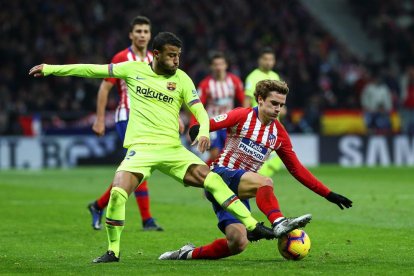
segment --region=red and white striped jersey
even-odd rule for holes
[[[227,167],[231,169],[242,169],[253,172],[257,172],[263,164],[269,157],[270,153],[275,150],[291,174],[304,185],[315,192],[324,197],[328,195],[330,190],[318,180],[301,164],[294,151],[288,134],[282,124],[276,120],[267,125],[262,124],[258,117],[258,107],[253,108],[237,108],[225,114],[219,115],[210,120],[210,132],[223,128],[227,128],[227,136],[224,148],[220,155],[212,164],[212,166],[217,166]]]
[[[125,81],[121,79],[111,78],[105,78],[105,80],[117,86],[119,98],[119,102],[115,114],[115,122],[123,121],[127,121],[129,117],[129,99],[127,91],[127,87]],[[152,62],[153,58],[153,55],[151,51],[147,51],[146,58],[142,59],[133,52],[131,46],[119,52],[112,58],[111,63],[119,63],[127,61],[140,61],[148,63]]]
[[[242,106],[244,99],[244,92],[243,83],[240,78],[233,74],[228,72],[225,77],[224,81],[219,81],[215,79],[210,75],[203,79],[200,83],[198,87],[198,91],[200,99],[206,110],[210,118],[227,112],[231,110],[235,107],[235,102],[237,102],[237,106]]]

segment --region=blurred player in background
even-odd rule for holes
[[[177,120],[181,106],[184,102],[200,124],[199,133],[194,142],[198,144],[198,149],[202,154],[210,147],[208,114],[201,103],[194,85],[189,76],[183,71],[178,69],[182,44],[181,40],[172,33],[166,32],[161,32],[154,38],[153,45],[154,60],[150,65],[140,62],[131,61],[115,64],[98,65],[94,64],[51,65],[45,64],[37,65],[30,69],[29,74],[35,77],[41,77],[49,75],[105,78],[111,77],[125,79],[130,97],[130,118],[125,137],[124,146],[128,151],[115,174],[106,216],[106,225],[108,245],[108,250],[101,256],[93,260],[94,263],[118,262],[120,258],[120,241],[125,222],[125,206],[129,195],[145,180],[150,177],[154,170],[158,170],[172,177],[187,186],[203,188],[212,194],[218,203],[225,209],[230,212],[245,225],[247,230],[257,239],[274,237],[273,231],[255,220],[248,209],[230,189],[218,174],[210,171],[208,166],[199,158],[184,147],[181,143],[179,135],[179,124]],[[171,217],[175,218],[176,214],[170,213]]]
[[[198,89],[200,100],[204,106],[210,118],[226,113],[236,107],[242,106],[244,101],[244,93],[243,84],[239,77],[227,71],[228,67],[228,63],[223,52],[213,51],[209,57],[211,74],[204,78],[199,84]],[[206,163],[209,165],[216,159],[223,148],[226,135],[225,129],[223,129],[210,133],[211,140],[210,155]],[[192,115],[190,125],[195,124],[195,119]]]
[[[278,201],[274,194],[273,182],[270,177],[265,177],[256,173],[263,163],[270,155],[271,151],[276,151],[292,175],[305,186],[317,194],[336,204],[342,209],[352,207],[352,201],[345,197],[333,192],[315,177],[301,164],[294,151],[288,134],[281,123],[277,119],[282,108],[285,104],[287,95],[289,91],[288,86],[284,82],[273,80],[265,80],[259,82],[256,87],[255,98],[259,104],[256,108],[239,108],[216,117],[210,120],[210,130],[227,129],[226,145],[221,155],[212,163],[212,171],[218,173],[232,190],[237,194],[244,204],[250,209],[248,198],[256,197],[257,206],[267,217],[272,226],[276,239],[296,228],[305,226],[311,220],[311,215],[305,215],[295,218],[285,218],[280,209]],[[214,211],[219,221],[218,226],[227,238],[218,239],[210,244],[198,247],[188,244],[178,250],[163,253],[158,259],[165,260],[213,259],[223,258],[241,253],[246,247],[249,241],[257,240],[247,234],[245,227],[233,216],[224,210],[215,200],[210,193],[206,192],[208,198],[212,203]],[[190,127],[190,138],[195,138],[198,133],[198,125]]]
[[[276,64],[276,57],[272,48],[268,47],[264,47],[259,53],[258,62],[258,68],[254,69],[247,77],[245,83],[245,87],[246,95],[244,103],[244,107],[257,107],[257,102],[254,96],[256,85],[259,81],[268,79],[269,80],[280,80],[279,75],[272,70]],[[264,176],[272,177],[276,171],[280,170],[282,166],[282,162],[279,157],[274,153],[262,167],[258,173]],[[281,112],[286,114],[286,110]]]
[[[118,87],[119,101],[115,115],[116,129],[120,139],[124,141],[127,126],[129,117],[130,103],[125,81],[121,79],[111,78],[107,78],[102,81],[98,92],[97,107],[97,116],[92,128],[95,133],[99,136],[105,135],[105,111],[109,93],[114,85]],[[118,63],[126,61],[140,61],[148,63],[152,63],[153,57],[152,52],[148,50],[148,45],[151,38],[151,22],[147,17],[141,16],[137,16],[131,21],[130,28],[129,37],[131,41],[131,45],[127,48],[119,52],[112,58],[111,63]],[[134,192],[142,220],[143,230],[150,230],[161,231],[164,229],[155,223],[150,211],[150,201],[148,187],[145,180]],[[96,230],[102,229],[101,221],[103,210],[107,207],[109,200],[112,187],[112,182],[107,190],[96,200],[87,206],[92,216],[92,227]]]
[[[258,60],[258,68],[254,69],[246,78],[245,83],[245,93],[246,95],[245,100],[244,107],[256,107],[258,103],[257,102],[254,95],[256,85],[259,81],[268,79],[271,80],[280,80],[280,76],[275,72],[273,70],[276,64],[276,58],[272,48],[266,47],[260,50]]]

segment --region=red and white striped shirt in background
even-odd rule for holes
[[[276,120],[267,125],[262,124],[258,117],[258,107],[253,108],[237,108],[225,114],[219,115],[210,120],[210,131],[215,131],[223,128],[227,128],[227,137],[225,146],[219,157],[212,163],[212,166],[218,166],[227,167],[231,169],[242,169],[253,172],[257,172],[270,155],[271,151],[275,150],[291,174],[299,181],[310,189],[322,196],[327,196],[330,190],[311,174],[301,163],[294,152],[290,138],[282,124]]]
[[[127,91],[127,86],[124,80],[120,79],[112,78],[105,78],[105,80],[117,86],[118,93],[119,97],[119,102],[115,114],[115,122],[123,121],[127,121],[129,117],[129,99]],[[151,63],[153,59],[153,55],[151,51],[147,51],[146,58],[142,59],[133,52],[131,46],[119,52],[112,58],[111,63],[119,63],[127,61],[140,61],[148,63]]]
[[[210,75],[203,79],[200,83],[198,87],[198,91],[200,99],[206,110],[210,118],[227,112],[231,110],[235,107],[235,101],[237,106],[241,106],[243,103],[245,94],[244,92],[243,83],[240,78],[233,74],[228,72],[224,80],[223,81],[219,81],[215,79]],[[195,119],[193,116],[190,125],[195,124]]]

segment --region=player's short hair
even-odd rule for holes
[[[259,52],[259,57],[261,57],[266,54],[270,54],[275,55],[275,54],[274,50],[270,47],[263,47]]]
[[[258,103],[258,97],[261,96],[263,100],[265,100],[271,91],[272,92],[276,92],[280,94],[286,95],[289,93],[289,89],[286,82],[282,81],[274,80],[262,80],[257,83],[254,94],[256,100]]]
[[[153,41],[153,45],[152,45],[154,50],[158,50],[161,51],[165,45],[169,44],[170,45],[175,46],[179,48],[182,48],[182,41],[174,34],[170,32],[160,32],[155,36]]]
[[[132,21],[130,23],[130,31],[132,31],[135,25],[149,25],[149,26],[151,30],[151,22],[149,18],[144,16],[140,16],[140,15],[132,19]]]
[[[220,51],[212,51],[209,55],[209,64],[213,64],[211,63],[216,59],[224,59],[227,63],[227,59],[224,53]]]

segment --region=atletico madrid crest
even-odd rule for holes
[[[167,89],[171,91],[174,91],[176,88],[176,83],[174,82],[167,82]]]
[[[276,136],[272,134],[269,134],[268,139],[270,146],[274,146],[276,141]]]

